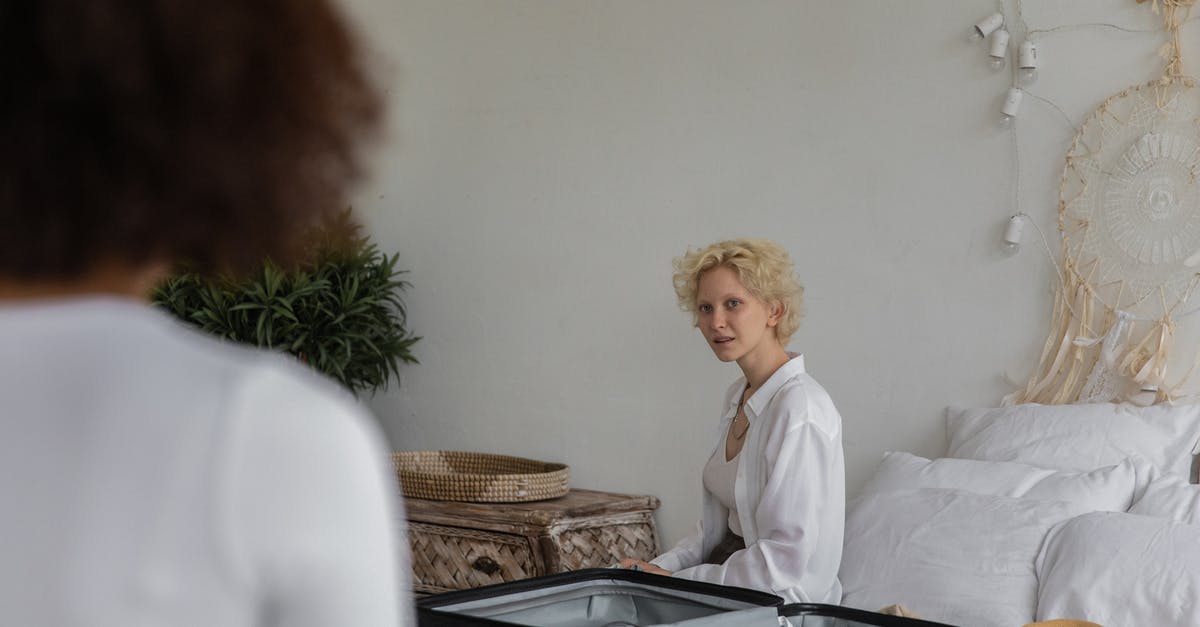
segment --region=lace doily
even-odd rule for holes
[[[1068,263],[1089,282],[1098,297],[1108,308],[1156,318],[1188,299],[1196,281],[1196,266],[1200,261],[1200,138],[1200,91],[1183,79],[1163,83],[1159,81],[1121,92],[1106,101],[1081,129],[1065,160],[1060,223]]]

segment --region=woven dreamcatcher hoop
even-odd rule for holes
[[[1051,329],[1038,371],[1025,388],[1008,400],[1051,404],[1128,400],[1136,396],[1152,396],[1155,403],[1173,400],[1198,367],[1194,360],[1180,368],[1171,357],[1178,319],[1196,308],[1187,304],[1200,279],[1200,92],[1195,80],[1182,74],[1177,31],[1192,0],[1155,0],[1155,10],[1162,4],[1165,26],[1171,37],[1163,52],[1168,62],[1163,78],[1123,90],[1105,100],[1078,130],[1067,153],[1060,188],[1058,227],[1062,236],[1063,280],[1056,297]]]

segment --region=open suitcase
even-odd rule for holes
[[[424,597],[416,602],[420,627],[472,625],[520,625],[542,627],[644,627],[655,625],[683,625],[689,627],[753,624],[755,620],[769,619],[766,625],[777,626],[778,608],[784,603],[780,597],[762,592],[656,575],[624,569],[585,569]],[[718,619],[737,615],[739,620],[724,622]]]
[[[780,597],[758,591],[620,569],[586,569],[424,597],[417,601],[419,625],[425,627],[488,625],[522,625],[532,627],[647,627],[667,625],[686,627],[721,627],[725,626],[764,627],[950,627],[942,624],[822,604],[799,604],[783,605]]]

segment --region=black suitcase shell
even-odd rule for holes
[[[416,600],[418,624],[423,627],[489,625],[512,625],[568,627],[645,627],[664,624],[730,625],[761,624],[764,618],[769,618],[771,627],[778,624],[778,609],[784,602],[780,597],[763,592],[623,569],[583,569],[472,589],[438,594]],[[728,617],[731,622],[722,621],[720,617]]]
[[[823,604],[801,603],[785,605],[779,608],[779,616],[785,618],[789,627],[957,627],[951,625],[912,618],[887,615],[846,607]],[[780,621],[781,626],[786,624]]]

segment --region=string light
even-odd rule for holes
[[[1021,43],[1018,53],[1018,82],[1025,85],[1033,84],[1037,79],[1038,57],[1037,45],[1032,41],[1027,39]]]
[[[1001,108],[1001,115],[998,121],[1000,128],[1007,128],[1014,125],[1023,97],[1023,90],[1016,87],[1011,87],[1007,92]]]
[[[1004,250],[1007,254],[1012,255],[1017,253],[1021,245],[1024,221],[1028,216],[1022,213],[1018,213],[1010,218],[1006,227],[1003,238],[1004,244]]]
[[[1161,29],[1137,29],[1106,23],[1067,24],[1043,29],[1032,29],[1025,23],[1022,0],[1015,0],[1017,35],[1025,38],[1017,48],[1013,79],[1003,99],[996,125],[1015,133],[1015,123],[1026,92],[1021,88],[1037,81],[1040,64],[1038,44],[1031,38],[1067,31],[1102,28],[1132,33],[1156,33]],[[988,65],[996,71],[1003,70],[1006,64],[1010,37],[1004,12],[1005,0],[996,0],[997,11],[981,19],[968,28],[967,39],[972,44],[988,39]],[[1063,278],[1057,262],[1046,241],[1046,236],[1032,219],[1020,210],[1019,182],[1014,200],[1017,213],[1009,217],[1005,227],[1002,245],[1005,252],[1012,254],[1019,250],[1024,224],[1028,222],[1037,228],[1048,256],[1062,283]],[[1067,125],[1074,129],[1075,123],[1058,105],[1032,93],[1027,95],[1057,110]],[[1200,250],[1188,260],[1195,266],[1200,266]],[[1019,177],[1020,166],[1019,157],[1014,154],[1015,177]],[[1183,23],[1200,20],[1199,16],[1190,18]],[[1014,152],[1016,138],[1014,134]]]
[[[994,71],[1001,71],[1005,66],[1006,59],[1008,52],[1008,45],[1010,38],[1008,31],[1003,29],[998,29],[991,35],[989,51],[989,67]]]
[[[986,38],[1002,26],[1004,22],[1004,18],[1001,13],[997,12],[984,18],[978,22],[969,29],[967,38],[969,43],[975,43],[981,41]]]

